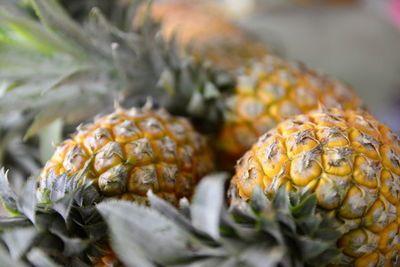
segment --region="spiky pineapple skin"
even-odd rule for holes
[[[205,138],[195,131],[189,122],[185,118],[171,116],[163,109],[155,110],[146,107],[142,108],[134,108],[126,110],[118,106],[115,112],[95,119],[94,123],[80,126],[77,133],[71,138],[58,145],[54,154],[44,167],[39,178],[41,185],[38,192],[39,198],[44,198],[42,189],[47,181],[43,178],[51,171],[57,175],[68,171],[71,175],[80,172],[88,179],[92,179],[99,190],[104,196],[142,202],[146,200],[146,194],[149,189],[174,204],[182,197],[190,198],[199,179],[214,169],[212,153],[208,147]]]
[[[343,250],[342,264],[348,266],[389,266],[400,250],[399,220],[400,204],[400,140],[392,131],[368,114],[351,111],[346,112],[336,109],[321,111],[314,111],[306,115],[301,115],[281,123],[275,128],[264,135],[253,146],[239,161],[236,167],[236,173],[232,180],[232,185],[243,199],[248,199],[257,184],[268,194],[275,192],[287,182],[289,190],[309,190],[316,193],[319,208],[329,211],[337,220],[344,235],[338,242],[338,247]]]
[[[349,86],[309,69],[305,65],[298,63],[289,63],[271,55],[266,55],[261,59],[252,61],[240,70],[236,80],[235,92],[227,98],[223,125],[217,139],[217,148],[220,160],[227,166],[234,165],[234,162],[242,156],[260,136],[284,120],[293,116],[306,113],[311,110],[316,109],[320,105],[330,108],[339,108],[347,110],[363,110],[363,103]]]

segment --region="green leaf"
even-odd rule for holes
[[[37,186],[36,185],[37,181],[35,177],[31,177],[25,184],[18,198],[17,203],[18,211],[26,216],[33,224],[35,221],[35,210],[37,201],[36,196],[36,190]]]
[[[298,237],[294,240],[297,246],[297,248],[301,253],[300,255],[302,256],[303,260],[305,260],[313,258],[319,255],[332,246],[333,245],[329,242],[325,242],[318,240],[314,240],[309,237],[305,236],[301,237]]]
[[[24,216],[15,217],[11,217],[7,216],[6,217],[0,216],[0,229],[12,228],[17,227],[24,227],[29,226],[31,225],[31,221]]]
[[[150,204],[151,208],[159,212],[166,217],[174,222],[179,226],[186,230],[186,231],[193,232],[195,231],[195,229],[191,224],[189,220],[180,213],[178,211],[176,208],[166,201],[158,197],[151,191],[150,190],[147,194]]]
[[[208,81],[209,82],[206,82],[204,89],[204,95],[205,99],[214,99],[220,97],[221,94],[216,85]]]
[[[24,228],[19,228],[6,231],[1,235],[8,248],[10,252],[11,257],[14,259],[19,259],[29,249],[32,244],[38,233],[34,227],[28,227]]]
[[[325,229],[327,228],[319,228],[314,231],[313,234],[314,237],[325,241],[336,242],[342,235],[339,231],[331,229],[332,228]]]
[[[225,182],[228,175],[224,173],[215,174],[207,176],[201,180],[197,188],[193,197],[191,208],[191,213],[192,223],[194,227],[208,234],[215,239],[218,239],[220,235],[219,230],[219,226],[221,213],[224,203],[225,196],[224,189]]]
[[[71,92],[77,96],[71,95],[66,97],[68,101],[60,99],[55,99],[53,104],[49,104],[44,108],[35,116],[34,121],[28,130],[23,139],[26,140],[33,136],[42,130],[47,126],[58,118],[65,117],[69,123],[78,121],[81,116],[77,114],[81,114],[82,110],[95,105],[93,103],[87,100],[86,95],[78,91],[75,92],[77,93]],[[93,95],[92,101],[94,100],[97,105],[99,104],[99,99],[97,95]],[[90,112],[95,113],[99,107]]]
[[[264,192],[260,186],[256,186],[254,189],[253,193],[252,193],[250,201],[252,209],[256,212],[260,212],[266,208],[269,203],[269,201],[267,197]]]
[[[188,234],[174,223],[158,212],[147,207],[136,205],[138,204],[126,201],[109,201],[100,203],[97,207],[107,223],[111,233],[112,247],[123,262],[129,266],[154,266],[148,259],[162,265],[167,264],[178,263],[194,256],[196,250],[194,244],[191,244]]]
[[[36,12],[40,19],[48,28],[64,35],[63,37],[74,41],[76,45],[80,45],[84,47],[89,51],[96,51],[97,49],[92,43],[85,32],[79,24],[74,21],[58,3],[57,1],[53,0],[30,0]]]
[[[297,218],[304,217],[302,216],[306,217],[315,214],[315,212],[317,205],[317,199],[315,194],[312,194],[305,199],[298,205],[297,206],[292,208],[291,211],[293,216]]]
[[[33,248],[27,255],[28,260],[35,266],[38,267],[60,267],[62,266],[57,264],[50,258],[51,257],[47,254],[42,250],[38,248]]]
[[[4,205],[10,213],[17,214],[18,214],[18,210],[16,202],[16,196],[14,192],[10,186],[8,179],[8,171],[6,172],[3,167],[0,171],[0,193],[1,201],[2,199]]]
[[[63,123],[61,119],[57,119],[44,129],[41,130],[39,137],[40,137],[40,141],[39,150],[41,163],[44,165],[51,157],[54,152],[54,148],[53,144],[57,144],[61,142],[62,140],[62,133]]]
[[[71,45],[62,40],[56,35],[52,34],[41,25],[35,21],[26,18],[22,18],[18,15],[12,15],[8,10],[0,8],[0,21],[8,24],[12,31],[5,33],[10,40],[14,41],[17,36],[25,42],[21,42],[21,40],[17,40],[16,44],[24,45],[24,49],[27,50],[35,49],[37,52],[49,55],[55,52],[60,51],[64,51],[77,57],[82,57],[83,53],[75,48]]]
[[[191,98],[187,106],[187,110],[189,114],[196,116],[200,116],[204,114],[206,107],[204,96],[198,91],[196,90],[191,97]]]
[[[75,255],[76,255],[82,252],[87,248],[88,244],[89,243],[85,241],[87,240],[83,240],[80,238],[75,238],[69,237],[65,235],[56,235],[62,239],[64,246],[63,255],[67,256],[68,257]]]
[[[317,256],[313,258],[308,260],[307,263],[312,266],[324,266],[330,264],[339,264],[340,260],[341,250],[336,248],[331,248],[326,250]]]
[[[273,202],[273,205],[274,209],[284,211],[289,211],[290,207],[290,203],[289,196],[285,183],[285,185],[280,188],[274,197],[272,204]]]
[[[60,199],[53,203],[51,207],[59,214],[62,216],[66,223],[68,220],[68,216],[70,213],[71,209],[73,205],[73,195],[66,195],[66,196]]]
[[[9,254],[2,248],[4,247],[0,247],[0,266],[7,267],[27,267],[27,265],[21,262],[11,259]]]
[[[285,256],[285,249],[281,247],[276,247],[271,249],[270,247],[263,247],[259,245],[255,245],[246,249],[240,254],[240,258],[241,262],[245,263],[245,265],[255,267],[272,267],[279,266],[279,264]]]

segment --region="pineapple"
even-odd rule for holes
[[[172,116],[163,109],[153,110],[149,101],[143,108],[134,108],[126,110],[117,105],[115,112],[95,119],[94,123],[78,127],[78,132],[71,138],[58,145],[54,154],[44,167],[38,179],[40,183],[37,192],[37,197],[39,201],[47,202],[48,196],[52,194],[52,190],[46,190],[54,180],[51,174],[60,175],[66,172],[70,175],[76,175],[92,181],[102,196],[127,200],[147,204],[146,194],[149,189],[176,206],[180,198],[185,197],[190,199],[197,183],[202,177],[214,169],[212,154],[204,137],[197,133],[186,119]],[[94,266],[107,266],[111,264],[117,266],[119,261],[107,244],[103,244],[102,258],[93,258]]]
[[[213,170],[212,154],[207,145],[205,138],[195,131],[189,122],[183,118],[171,116],[163,109],[153,110],[149,102],[142,108],[124,109],[117,105],[115,112],[95,119],[94,123],[78,127],[78,132],[71,138],[58,145],[54,154],[46,164],[41,173],[39,179],[41,185],[38,191],[38,198],[45,200],[48,193],[44,189],[48,182],[46,178],[52,172],[57,175],[67,172],[71,175],[78,174],[92,180],[103,196],[117,198],[140,202],[145,202],[147,190],[151,190],[174,204],[182,197],[190,198],[199,179]]]
[[[222,6],[212,1],[165,0],[167,1],[156,1],[151,3],[150,12],[150,19],[161,24],[161,32],[165,40],[170,40],[175,38],[180,49],[184,52],[190,47],[194,56],[198,58],[206,58],[215,64],[225,69],[233,69],[242,63],[243,59],[256,57],[260,55],[268,52],[266,47],[249,36],[238,27],[236,27],[224,13]],[[134,22],[136,26],[141,24],[147,6],[146,1],[140,8]]]
[[[400,204],[400,142],[397,136],[367,113],[329,109],[298,116],[280,123],[277,127],[263,135],[238,162],[236,173],[231,182],[232,186],[243,200],[249,200],[255,187],[260,185],[267,195],[272,194],[286,183],[288,191],[315,192],[319,209],[326,211],[337,220],[340,231],[344,234],[336,244],[344,251],[340,264],[359,266],[390,266],[400,250],[400,240],[398,215]]]
[[[318,73],[298,63],[289,63],[271,55],[267,55],[261,60],[253,60],[236,75],[235,92],[225,99],[224,122],[219,133],[217,144],[220,160],[228,166],[241,157],[262,134],[276,126],[280,122],[292,116],[305,113],[316,108],[321,104],[327,107],[334,107],[349,110],[356,110],[363,109],[362,102],[350,87],[331,78]]]

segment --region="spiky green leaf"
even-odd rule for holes
[[[37,200],[36,197],[36,188],[37,188],[36,184],[37,182],[35,177],[31,177],[22,189],[21,193],[18,198],[17,203],[17,207],[19,212],[24,214],[29,220],[34,223],[35,219],[35,209]]]
[[[25,227],[23,228],[19,228],[6,231],[2,234],[2,238],[7,246],[10,252],[11,257],[15,260],[20,259],[27,251],[33,243],[35,239],[38,235],[38,233],[34,227]]]

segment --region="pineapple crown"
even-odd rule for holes
[[[17,195],[9,184],[6,172],[2,169],[0,173],[0,195],[4,205],[13,217],[0,217],[0,241],[6,248],[1,246],[0,253],[5,253],[5,258],[1,257],[0,264],[7,260],[14,263],[5,266],[52,266],[91,266],[91,262],[88,256],[101,257],[101,253],[97,245],[106,238],[106,226],[95,207],[102,199],[94,186],[77,176],[70,176],[66,173],[59,176],[50,173],[47,178],[46,197],[45,202],[38,202],[36,195],[37,185],[35,177],[30,179],[24,184]]]
[[[167,43],[161,36],[159,24],[152,22],[146,15],[140,27],[132,27],[138,3],[131,4],[124,8],[123,25],[118,26],[114,24],[97,8],[93,8],[87,21],[81,24],[72,19],[56,0],[30,0],[30,4],[34,10],[37,18],[33,18],[10,4],[0,5],[1,37],[4,41],[0,48],[1,64],[4,68],[0,76],[4,89],[4,94],[0,101],[1,106],[0,113],[2,118],[12,111],[34,114],[34,120],[24,138],[30,138],[50,122],[67,114],[66,121],[72,123],[104,110],[104,104],[111,108],[115,98],[128,103],[142,102],[149,96],[155,96],[159,103],[168,106],[166,92],[174,96],[175,109],[183,109],[188,113],[194,115],[206,112],[205,104],[219,95],[219,88],[229,84],[230,80],[226,73],[220,73],[207,62],[196,60],[178,50],[173,39]]]
[[[92,8],[88,19],[84,20],[78,15],[79,21],[72,18],[57,0],[29,0],[21,7],[9,1],[0,4],[0,65],[2,69],[0,76],[0,119],[2,123],[1,139],[6,140],[0,147],[0,162],[6,162],[8,168],[25,170],[25,175],[38,170],[38,161],[45,162],[52,150],[45,136],[53,136],[55,142],[61,141],[63,122],[68,125],[77,123],[101,112],[112,111],[112,103],[117,99],[124,105],[132,106],[142,104],[148,96],[153,96],[161,106],[167,107],[171,113],[178,115],[188,115],[196,121],[196,125],[204,132],[214,132],[222,118],[222,106],[221,95],[232,89],[233,79],[229,73],[218,69],[207,62],[196,59],[178,49],[173,38],[167,42],[161,37],[159,24],[151,21],[148,16],[144,16],[140,27],[133,27],[133,23],[140,0],[120,7],[115,0],[112,8],[102,0],[92,1],[101,8]],[[30,139],[31,145],[21,142],[23,137],[25,141],[41,132],[39,143],[41,149],[39,156],[34,148],[38,145],[36,140]],[[19,157],[14,151],[22,151],[30,158]],[[105,14],[99,9],[105,7],[113,11]],[[88,1],[73,1],[77,5],[84,3],[86,8]],[[74,6],[71,1],[68,11]]]
[[[108,224],[113,248],[124,264],[128,266],[186,266],[192,264],[197,266],[323,266],[338,259],[340,252],[336,247],[336,242],[341,235],[335,228],[333,221],[316,208],[316,198],[314,194],[302,195],[298,193],[289,194],[283,186],[270,201],[259,187],[254,191],[250,204],[237,198],[231,198],[231,206],[228,210],[225,204],[224,189],[226,175],[216,174],[202,179],[189,206],[187,200],[181,200],[180,211],[149,191],[148,196],[151,208],[125,201],[106,201],[97,206]]]

